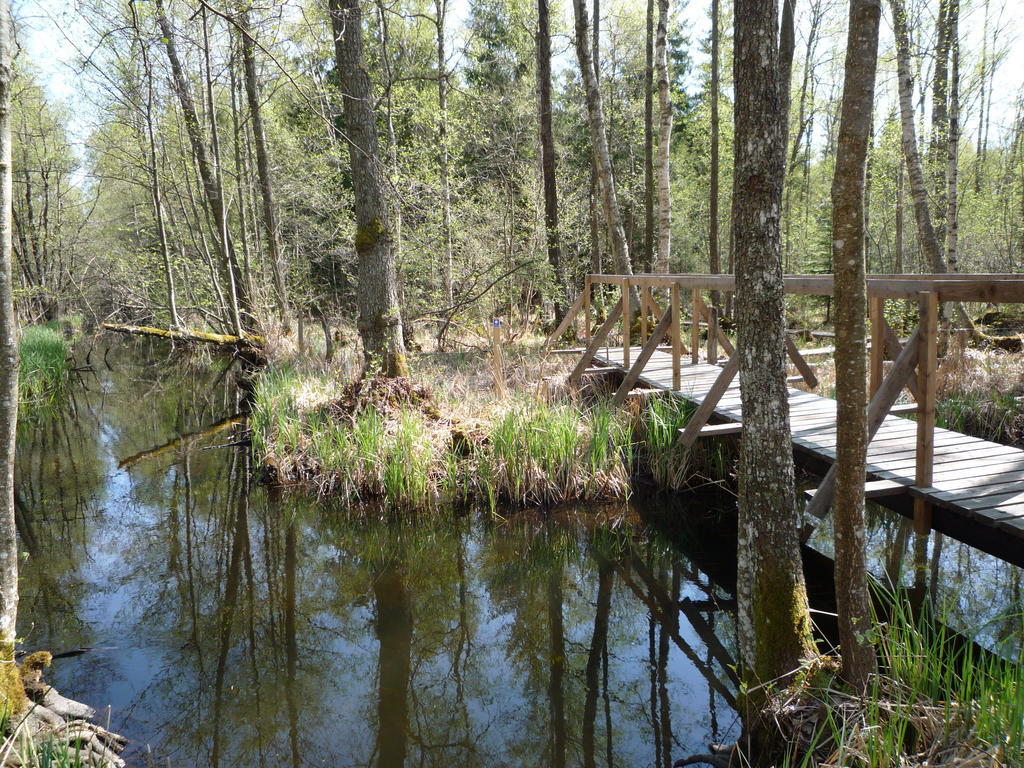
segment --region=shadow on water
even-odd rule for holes
[[[441,514],[402,521],[375,509],[353,511],[272,494],[254,483],[246,449],[217,447],[239,441],[242,394],[223,361],[174,359],[164,346],[117,344],[105,358],[111,363],[73,389],[67,412],[24,428],[19,437],[19,531],[29,556],[23,574],[20,630],[29,649],[102,648],[58,663],[50,676],[63,693],[108,709],[111,727],[133,739],[134,763],[185,766],[298,765],[593,766],[671,765],[673,759],[739,736],[735,710],[735,518],[729,496],[715,495],[513,516],[507,522],[484,514]],[[872,528],[873,547],[895,546],[885,518]],[[953,549],[942,551],[943,579]]]

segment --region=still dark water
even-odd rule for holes
[[[161,345],[98,343],[88,358],[96,372],[85,374],[59,416],[23,424],[19,440],[19,529],[28,558],[23,568],[20,632],[28,649],[100,648],[56,663],[49,677],[64,694],[105,710],[102,717],[132,741],[130,762],[137,765],[210,766],[535,766],[582,765],[659,766],[739,734],[734,709],[734,532],[728,495],[562,511],[552,515],[512,514],[505,521],[480,513],[448,513],[402,521],[373,510],[352,511],[271,494],[254,482],[246,449],[219,447],[238,438],[231,418],[242,409],[242,394],[224,361],[192,360]],[[952,604],[993,646],[1000,643],[1000,613],[1020,600],[1020,571],[939,539],[905,571],[953,596]],[[871,542],[879,567],[915,560],[896,519],[874,515]],[[809,552],[812,567],[823,570],[813,601],[828,611],[828,561]]]

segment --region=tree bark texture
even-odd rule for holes
[[[667,32],[669,8],[669,0],[658,0],[658,16],[656,41],[659,108],[658,181],[658,239],[656,272],[667,273],[669,268],[671,241],[671,194],[670,161],[671,138],[673,123],[672,103],[669,87],[669,73],[667,49]]]
[[[958,175],[960,127],[960,55],[959,32],[959,0],[949,0],[947,26],[949,33],[949,46],[951,62],[949,80],[949,100],[946,182],[946,248],[947,264],[952,273],[958,270]]]
[[[865,172],[874,101],[881,0],[851,0],[843,93],[834,177],[831,191],[833,215],[833,254],[835,295],[837,435],[836,488],[833,506],[835,529],[835,583],[844,679],[862,690],[876,667],[875,651],[868,637],[871,623],[865,551],[864,490],[868,439],[865,342],[867,305],[865,249]]]
[[[712,0],[711,9],[711,56],[710,153],[710,179],[709,222],[709,266],[711,274],[721,273],[721,261],[719,227],[720,145],[719,105],[720,95],[720,33],[719,28],[720,0]],[[720,307],[721,297],[720,293],[716,291],[711,294],[712,305]]]
[[[739,467],[738,634],[745,679],[751,683],[766,682],[792,673],[813,650],[806,592],[799,551],[784,349],[785,318],[781,260],[780,219],[785,144],[779,115],[781,106],[777,0],[737,0],[735,7],[734,229],[739,369],[744,420]]]
[[[328,0],[335,46],[335,63],[341,78],[346,137],[350,158],[356,224],[355,245],[358,262],[358,327],[363,343],[364,360],[368,369],[379,369],[385,376],[402,376],[408,373],[398,301],[397,278],[383,172],[379,159],[378,139],[369,76],[364,65],[361,6],[359,0]]]
[[[19,366],[16,321],[13,304],[12,239],[11,100],[13,74],[13,25],[8,0],[0,0],[0,664],[14,671],[13,657],[18,603],[18,553],[14,501],[14,475],[16,432],[19,396],[18,391]],[[8,676],[2,675],[0,679],[6,681]]]
[[[440,176],[442,204],[442,285],[448,306],[454,304],[452,227],[451,222],[451,199],[449,169],[450,160],[449,153],[447,98],[448,87],[445,45],[445,35],[448,0],[435,0],[437,57],[437,77],[439,117],[438,131],[439,171]]]
[[[548,0],[538,0],[538,29],[536,37],[539,120],[546,242],[548,258],[555,284],[554,309],[556,326],[560,324],[565,315],[568,287],[561,255],[559,228],[556,163],[552,124],[550,10]]]
[[[632,266],[620,209],[618,204],[608,142],[603,104],[591,54],[591,47],[589,38],[590,24],[585,0],[573,0],[575,15],[575,44],[586,96],[587,113],[598,186],[612,251],[618,269],[621,274],[632,274]]]
[[[238,24],[240,28],[245,90],[250,117],[261,197],[264,229],[274,288],[275,300],[281,321],[287,324],[289,312],[284,262],[281,253],[280,235],[266,135],[259,96],[255,54],[255,39],[251,28],[248,6],[238,14]]]

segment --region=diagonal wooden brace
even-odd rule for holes
[[[588,367],[593,357],[606,340],[611,330],[617,322],[622,314],[623,300],[619,299],[605,321],[596,332],[586,350],[569,377],[569,383],[574,385],[578,383],[583,371]]]
[[[672,311],[667,311],[662,316],[641,350],[635,362],[628,372],[625,378],[615,394],[612,405],[621,405],[638,381],[644,368],[660,344],[668,330],[672,319]]]
[[[913,376],[917,364],[920,333],[918,328],[900,353],[891,370],[868,405],[867,419],[868,435],[868,446],[874,437],[909,378]],[[806,508],[807,512],[822,520],[828,512],[834,496],[837,468],[834,462],[820,484],[812,500]]]
[[[587,291],[583,291],[577,298],[564,317],[562,321],[555,330],[546,340],[543,347],[543,351],[547,351],[561,336],[575,319],[580,310],[583,306],[585,297]]]
[[[692,447],[700,432],[707,422],[721,398],[729,388],[739,369],[739,356],[734,354],[728,361],[699,406],[681,431],[680,440],[687,450]]]
[[[813,367],[809,365],[798,349],[788,333],[784,334],[787,352],[790,358],[797,368],[805,383],[812,389],[817,388],[819,382],[816,377]]]

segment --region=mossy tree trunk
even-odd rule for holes
[[[865,250],[865,174],[874,100],[881,0],[851,0],[843,92],[834,177],[831,191],[833,214],[833,262],[835,269],[836,391],[837,409],[837,469],[833,513],[835,517],[835,582],[844,677],[852,684],[862,689],[876,668],[875,652],[868,638],[871,621],[865,558],[864,490],[868,438],[866,400],[866,352],[865,341],[867,304]]]
[[[9,714],[21,705],[19,676],[14,663],[14,648],[18,602],[18,580],[17,541],[14,502],[14,474],[19,367],[13,299],[12,268],[12,187],[11,154],[12,23],[8,0],[0,0],[0,666],[4,671],[0,676],[0,713]]]
[[[739,368],[744,426],[739,467],[738,624],[740,654],[746,683],[764,683],[790,675],[814,650],[797,534],[793,463],[786,382],[784,340],[785,324],[781,256],[780,221],[785,144],[781,122],[778,0],[737,0],[735,7],[734,229]]]
[[[363,343],[364,360],[367,370],[378,370],[386,376],[402,376],[408,373],[398,298],[398,284],[383,170],[381,163],[369,75],[364,64],[360,0],[328,0],[334,38],[335,62],[343,96],[344,136],[349,151],[356,224],[355,247],[358,259],[358,327]]]

